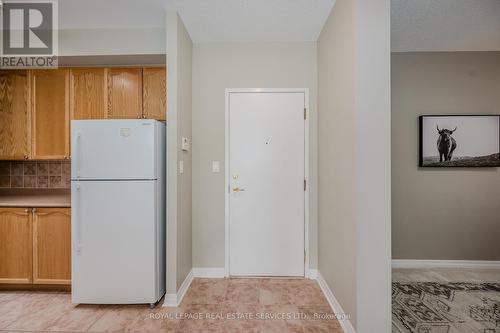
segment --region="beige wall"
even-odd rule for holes
[[[318,197],[319,271],[332,290],[345,312],[351,315],[351,322],[357,332],[391,332],[390,269],[391,182],[390,135],[390,39],[389,26],[390,2],[386,0],[337,0],[318,41],[318,144],[318,164],[319,186]]]
[[[356,323],[356,232],[355,207],[355,75],[354,2],[347,0],[338,0],[320,35],[318,42],[318,260],[318,268],[345,312],[351,315],[352,324]]]
[[[80,56],[97,55],[160,54],[165,54],[165,28],[150,28],[148,29],[73,29],[59,30],[59,56]]]
[[[357,219],[357,304],[358,308],[357,325],[357,332],[391,332],[391,111],[390,16],[391,0],[356,0],[356,40],[357,44],[356,57],[356,187],[357,203],[356,207]]]
[[[310,123],[311,129],[310,148],[311,188],[310,243],[311,267],[316,267],[316,183],[317,138],[316,99],[316,43],[271,43],[247,44],[201,43],[194,45],[193,62],[193,263],[195,267],[206,267],[223,268],[225,259],[225,216],[224,201],[225,189],[224,174],[225,88],[310,88]],[[220,173],[211,173],[211,163],[214,159],[220,161],[222,167]]]
[[[500,52],[436,52],[432,53],[392,53],[392,138],[393,220],[392,235],[394,259],[478,260],[500,260],[500,204],[500,168],[474,169],[418,169],[418,116],[424,114],[500,114]]]
[[[193,266],[192,263],[192,150],[186,151],[181,151],[181,138],[185,137],[191,140],[192,136],[192,64],[193,44],[183,23],[179,18],[178,23],[178,73],[177,77],[178,81],[178,89],[177,94],[178,98],[177,139],[177,146],[178,162],[183,162],[183,173],[177,176],[178,181],[177,240],[177,288],[179,288]]]
[[[191,138],[192,68],[192,42],[179,16],[173,12],[168,12],[167,17],[167,162],[167,293],[172,294],[176,292],[192,268],[192,244],[191,215],[192,209],[191,204],[192,200],[191,183],[192,174],[191,151],[185,152],[180,149],[181,136]],[[184,161],[184,174],[178,173],[178,161]]]

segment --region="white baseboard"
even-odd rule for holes
[[[329,303],[332,309],[335,314],[341,316],[346,315],[340,304],[335,297],[333,293],[319,271],[316,271],[316,279]],[[354,326],[353,328],[352,324],[349,319],[343,319],[339,318],[339,322],[342,328],[345,333],[355,333]]]
[[[220,268],[202,267],[197,267],[193,268],[193,276],[199,278],[224,278],[225,276],[225,269],[224,267]]]
[[[165,296],[165,298],[162,306],[165,307],[177,307],[177,294],[168,294],[168,292]]]
[[[461,268],[490,269],[500,269],[500,261],[487,261],[465,260],[416,260],[396,259],[392,259],[392,268],[405,268],[412,269],[435,268]]]
[[[318,272],[318,270],[316,269],[309,269],[308,278],[310,279],[317,280]]]
[[[193,271],[193,277],[196,278],[224,278],[225,276],[225,269],[224,267],[220,268],[206,267],[195,267],[191,270]],[[318,270],[316,269],[309,269],[307,277],[316,280],[318,272]]]
[[[194,277],[193,272],[193,268],[188,274],[183,282],[180,287],[176,294],[168,294],[168,292],[165,296],[165,299],[163,305],[165,307],[177,307],[181,304],[182,300],[184,297],[192,282]]]

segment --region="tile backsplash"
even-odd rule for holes
[[[70,181],[71,165],[69,161],[0,161],[0,188],[70,188]]]

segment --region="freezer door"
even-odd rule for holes
[[[157,153],[158,127],[159,123],[153,120],[73,120],[71,124],[72,180],[96,180],[101,179],[105,180],[144,179],[157,179],[157,166],[156,159]]]
[[[72,303],[111,304],[153,303],[159,300],[159,270],[157,256],[157,210],[155,205],[156,181],[72,181]]]

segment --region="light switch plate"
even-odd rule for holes
[[[182,137],[181,140],[181,149],[184,151],[189,151],[190,147],[190,143],[188,138],[184,137]]]
[[[215,173],[219,173],[220,171],[220,161],[212,161],[212,172]]]
[[[181,159],[179,162],[179,173],[182,174],[183,174],[184,170],[184,163]]]

